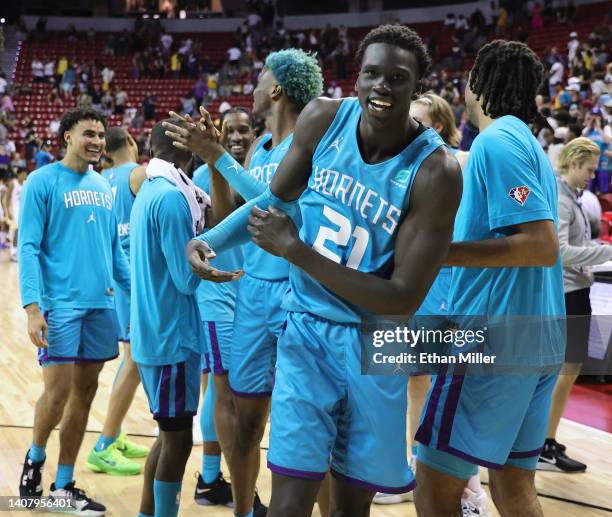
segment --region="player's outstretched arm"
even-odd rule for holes
[[[447,150],[441,148],[430,156],[422,165],[412,188],[408,213],[399,228],[395,249],[394,270],[390,280],[343,266],[323,256],[300,240],[296,229],[285,214],[271,208],[269,212],[254,210],[250,222],[250,230],[256,243],[268,251],[283,257],[306,272],[336,294],[368,311],[379,314],[413,314],[421,304],[438,272],[447,253],[452,236],[455,216],[461,198],[462,182],[459,165]]]
[[[220,252],[227,248],[249,241],[247,226],[251,209],[256,206],[266,208],[271,205],[289,213],[297,211],[297,200],[306,187],[311,171],[313,154],[320,140],[331,123],[341,102],[325,99],[315,99],[306,106],[300,115],[294,129],[294,135],[291,147],[283,159],[276,172],[268,190],[256,198],[250,201],[234,212],[221,223],[211,230],[197,239],[190,241],[187,251],[192,268],[201,278],[208,279],[214,270],[209,261],[211,251]]]

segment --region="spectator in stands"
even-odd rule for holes
[[[227,111],[232,107],[230,103],[226,100],[225,100],[220,104],[219,109],[219,114],[221,115]]]
[[[58,132],[60,124],[60,120],[58,116],[57,115],[49,122],[48,129],[48,133],[50,137],[58,136]]]
[[[337,83],[336,81],[331,81],[330,86],[327,91],[327,96],[333,99],[337,99],[342,98],[343,94],[342,89]]]
[[[84,109],[87,109],[92,107],[92,98],[90,94],[86,91],[81,91],[77,98],[77,106]]]
[[[448,13],[445,18],[443,25],[446,29],[453,30],[455,29],[456,23],[456,18],[454,14],[452,13]]]
[[[49,106],[63,106],[64,103],[58,87],[54,86],[51,90],[47,96],[47,102]]]
[[[553,168],[553,169],[558,170],[558,158],[561,152],[564,148],[566,144],[568,138],[569,130],[567,126],[560,126],[555,129],[554,130],[552,143],[550,143],[547,150],[547,154]]]
[[[193,45],[193,41],[191,39],[187,39],[182,42],[182,46],[178,49],[179,54],[185,55],[189,54],[192,50]]]
[[[70,24],[68,28],[68,33],[67,40],[69,44],[76,44],[78,41],[78,33],[74,24]]]
[[[62,80],[63,76],[68,67],[69,63],[69,62],[66,56],[62,56],[59,60],[55,71],[56,75],[56,83],[59,84],[63,81]]]
[[[195,82],[193,85],[193,94],[197,106],[201,106],[203,101],[207,94],[208,87],[207,86],[207,79],[205,75],[201,75]]]
[[[155,120],[156,114],[156,97],[150,93],[147,93],[143,101],[142,107],[145,121]]]
[[[100,111],[102,103],[102,98],[104,93],[101,89],[99,84],[95,84],[90,92],[91,100],[91,105],[95,110]]]
[[[505,6],[500,6],[498,15],[496,23],[496,35],[505,35],[507,30],[508,22],[508,12]]]
[[[7,83],[8,85],[4,72],[2,71],[0,71],[0,94],[4,94],[7,90]]]
[[[135,111],[129,123],[129,127],[133,129],[142,129],[144,126],[144,112],[142,106]],[[126,114],[133,111],[135,109],[133,108],[126,110]]]
[[[34,58],[31,65],[32,73],[33,78],[34,82],[44,82],[44,66],[42,62],[38,58]]]
[[[40,149],[35,155],[35,168],[37,169],[50,163],[55,159],[51,153],[50,154],[51,146],[50,142],[46,141],[42,145]]]
[[[161,49],[163,54],[166,56],[170,56],[173,42],[173,37],[164,30],[160,38]]]
[[[464,35],[469,29],[468,21],[462,13],[457,18],[455,24],[455,33],[460,42]]]
[[[111,57],[115,55],[116,39],[115,34],[113,33],[109,33],[106,38],[105,47],[103,51],[103,54],[107,56],[111,56]]]
[[[101,101],[101,110],[106,118],[112,115],[114,108],[114,99],[111,91],[107,89],[103,94]]]
[[[170,59],[170,70],[173,78],[179,78],[181,69],[181,64],[180,55],[178,51],[177,51],[172,54],[172,55]]]
[[[570,32],[570,39],[567,45],[568,49],[568,63],[573,63],[580,45],[580,42],[578,38],[578,34],[575,32]]]
[[[62,82],[62,88],[65,96],[69,97],[72,96],[72,91],[74,86],[75,78],[75,71],[73,67],[69,64],[63,75]]]
[[[552,65],[549,71],[549,95],[552,99],[557,92],[557,85],[562,84],[564,75],[564,65],[558,55],[556,61]]]
[[[119,86],[114,91],[114,114],[122,114],[125,112],[126,104],[128,98],[128,93]]]
[[[238,47],[234,46],[227,50],[227,54],[229,65],[237,69],[239,68],[240,60],[242,53],[241,51]]]
[[[0,102],[0,112],[4,115],[7,113],[14,113],[15,111],[14,105],[10,96],[6,93],[5,93],[1,95]]]
[[[196,111],[196,100],[194,96],[192,91],[187,92],[185,96],[181,98],[181,114],[193,116]]]
[[[609,149],[610,140],[604,131],[604,126],[602,112],[599,107],[595,107],[591,111],[585,118],[585,126],[581,135],[587,137],[598,145],[600,150],[600,154],[599,161],[597,165],[596,176],[597,188],[601,194],[610,192],[610,158],[608,153],[606,153]]]
[[[114,80],[114,76],[115,74],[113,69],[111,69],[107,64],[103,69],[101,73],[102,78],[103,82],[103,87],[102,87],[104,91],[108,90],[111,86]]]
[[[212,73],[214,74],[209,74],[208,79],[208,96],[210,101],[215,100],[218,95],[218,73]]]

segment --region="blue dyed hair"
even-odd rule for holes
[[[300,111],[309,101],[323,94],[323,75],[314,54],[307,53],[300,49],[292,48],[271,53],[265,61],[265,67],[270,70],[287,96],[295,103]]]

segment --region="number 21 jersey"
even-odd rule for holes
[[[327,258],[350,268],[388,278],[392,272],[394,247],[398,228],[407,210],[411,188],[415,177],[423,161],[444,143],[434,130],[421,128],[420,134],[399,154],[381,163],[369,164],[363,160],[357,141],[357,132],[362,110],[357,98],[346,98],[342,102],[332,123],[315,150],[312,161],[312,169],[307,188],[300,198],[302,225],[300,231],[301,240]],[[290,291],[284,300],[284,308],[296,312],[308,312],[330,320],[345,323],[359,323],[364,314],[363,310],[334,294],[298,267],[290,267]]]

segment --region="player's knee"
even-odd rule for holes
[[[274,505],[271,505],[271,515],[280,516],[292,516],[296,517],[307,516],[311,514],[314,502],[310,503],[304,501],[300,494],[292,493],[288,491],[274,501]]]
[[[502,472],[490,472],[489,483],[492,498],[496,506],[501,509],[508,511],[513,508],[518,508],[526,502],[530,503],[537,499],[537,494],[534,480],[535,476],[535,472],[522,469],[516,469],[505,466]]]
[[[266,421],[265,416],[258,412],[253,412],[246,415],[242,414],[242,416],[238,410],[239,428],[237,434],[238,447],[248,449],[258,446],[264,434]]]
[[[71,388],[71,384],[69,380],[65,381],[59,379],[58,382],[47,385],[45,389],[45,396],[48,402],[51,406],[59,408],[64,406],[68,400],[70,393]]]

